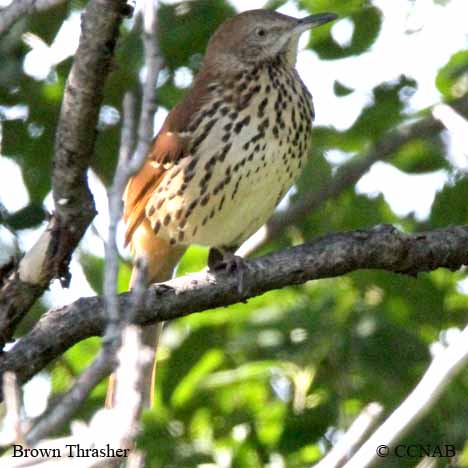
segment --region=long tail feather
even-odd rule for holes
[[[166,281],[172,278],[175,268],[186,249],[185,247],[172,247],[165,241],[156,237],[151,229],[146,219],[138,228],[132,237],[132,247],[135,259],[143,256],[147,259],[148,267],[148,283],[158,283]],[[142,338],[143,344],[153,351],[152,368],[144,369],[142,390],[143,406],[149,408],[153,407],[154,397],[154,386],[156,374],[156,354],[159,341],[163,327],[163,322],[144,327],[142,334]],[[115,374],[111,374],[109,381],[105,404],[108,409],[113,406],[116,382]],[[134,284],[136,279],[136,271],[134,267],[130,282],[130,290]]]

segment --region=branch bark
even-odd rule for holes
[[[48,226],[38,241],[21,261],[18,267],[6,280],[0,292],[0,346],[11,338],[15,328],[34,302],[43,292],[54,278],[60,278],[63,284],[67,286],[69,279],[68,266],[72,253],[95,215],[94,201],[87,184],[87,170],[94,151],[99,110],[102,99],[105,80],[110,70],[120,24],[124,15],[129,14],[125,0],[91,0],[83,16],[80,41],[72,69],[67,81],[56,136],[52,186],[55,205],[55,212]]]
[[[238,292],[236,275],[214,274],[208,271],[179,278],[148,288],[142,299],[142,305],[135,317],[135,323],[143,325],[170,320],[193,313],[242,301],[261,294],[267,291],[316,279],[340,276],[361,269],[381,269],[391,272],[415,275],[442,267],[455,270],[468,265],[468,226],[457,226],[415,234],[402,233],[392,226],[380,225],[373,229],[331,234],[302,245],[250,260],[245,275],[246,293],[241,297]],[[19,340],[11,350],[0,356],[0,373],[11,370],[17,374],[19,382],[25,382],[74,344],[90,336],[101,335],[105,331],[106,318],[101,297],[81,298],[68,306],[50,311],[40,319],[30,334]],[[129,292],[119,296],[119,308],[126,311],[133,306]]]

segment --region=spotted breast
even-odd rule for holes
[[[146,204],[146,214],[155,233],[173,244],[197,244],[215,247],[236,247],[264,224],[297,177],[308,155],[311,127],[314,115],[311,97],[294,68],[290,68],[279,56],[274,60],[235,74],[229,83],[212,82],[208,84],[208,97],[184,128],[178,133],[178,137],[189,141],[186,156],[176,160],[166,168],[164,179]]]

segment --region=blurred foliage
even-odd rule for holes
[[[453,97],[457,97],[464,94],[468,88],[468,50],[464,50],[454,54],[446,65],[440,71],[436,81],[437,86],[440,92],[447,98]]]
[[[215,466],[248,467],[274,466],[305,467],[320,459],[339,432],[347,428],[368,402],[379,401],[389,413],[410,392],[430,362],[429,346],[440,338],[442,331],[466,324],[468,298],[458,286],[467,273],[441,270],[414,278],[377,271],[361,271],[341,277],[273,291],[242,304],[193,315],[167,325],[158,363],[157,407],[144,415],[144,430],[137,444],[147,451],[149,467],[195,467],[205,463]],[[72,63],[70,57],[53,68],[44,80],[27,75],[22,67],[29,49],[21,39],[23,32],[33,32],[50,46],[66,16],[83,8],[85,1],[76,1],[20,21],[0,43],[0,117],[3,154],[19,164],[31,201],[23,210],[3,216],[11,229],[21,230],[39,225],[45,218],[43,202],[50,189],[50,173],[55,131],[64,84]],[[394,223],[407,232],[468,223],[468,180],[447,158],[447,147],[440,135],[421,135],[400,148],[389,163],[412,176],[445,170],[450,180],[436,196],[429,217],[423,221],[394,213],[382,195],[368,197],[349,188],[337,199],[329,201],[262,251],[278,249],[333,231],[366,228],[381,223]],[[349,129],[313,128],[314,147],[311,162],[305,169],[294,198],[313,188],[319,189],[331,181],[337,166],[327,159],[328,150],[341,150],[348,158],[360,156],[390,130],[408,121],[407,100],[418,86],[412,77],[404,76],[369,90],[369,99]],[[209,37],[223,20],[235,12],[225,0],[199,0],[159,5],[159,40],[165,63],[158,90],[158,103],[170,109],[187,91],[177,85],[176,75],[182,66],[196,73]],[[107,186],[112,176],[118,152],[122,95],[128,90],[139,93],[140,72],[143,65],[140,24],[127,20],[122,30],[114,69],[106,88],[93,169]],[[340,46],[330,34],[331,24],[315,31],[309,43],[322,59],[335,60],[368,52],[379,35],[383,18],[379,9],[365,0],[298,0],[296,4],[311,13],[334,11],[354,25],[350,43]],[[466,370],[447,390],[438,404],[402,442],[434,445],[444,443],[454,444],[460,456],[459,466],[468,466],[468,407],[467,403],[468,377]],[[99,350],[99,339],[95,338],[77,344],[49,368],[55,397],[66,390]],[[467,92],[468,51],[453,51],[450,61],[440,70],[436,84],[444,99],[449,99]],[[77,256],[90,286],[98,293],[102,293],[103,258],[82,248]],[[179,275],[202,269],[206,263],[207,249],[192,246],[179,267]],[[103,402],[105,382],[97,387],[78,416],[86,419]],[[131,272],[127,262],[120,263],[118,291],[126,290]],[[24,333],[47,307],[39,302],[20,330]],[[344,99],[355,92],[335,77],[334,94]],[[386,459],[386,467],[414,466],[415,459]],[[276,7],[286,2],[273,0],[267,6]]]
[[[182,66],[193,65],[195,55],[202,56],[210,37],[219,24],[234,14],[235,10],[223,0],[199,0],[195,2],[182,2],[175,6],[162,3],[159,9],[158,18],[158,40],[168,68],[173,71]],[[181,47],[181,44],[190,44],[190,47]]]
[[[339,3],[335,6],[326,7],[327,9],[340,15],[341,18],[345,18],[351,21],[354,27],[352,36],[349,45],[343,46],[337,43],[329,33],[331,24],[323,28],[317,29],[311,39],[311,46],[319,55],[322,59],[338,59],[360,54],[364,52],[370,47],[377,37],[380,30],[382,20],[380,10],[375,7],[367,7],[354,9],[350,4],[357,2],[347,2],[345,7],[343,2],[331,2],[332,4]],[[325,11],[325,9],[317,8],[312,11]],[[318,2],[307,2],[306,0],[305,4]]]

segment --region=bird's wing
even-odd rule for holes
[[[209,98],[209,90],[210,84],[216,81],[216,75],[211,69],[206,69],[197,76],[197,78],[191,90],[181,102],[170,111],[159,133],[153,142],[151,149],[141,170],[134,176],[130,180],[125,191],[123,199],[124,203],[124,218],[127,228],[125,238],[125,246],[129,243],[135,231],[145,217],[146,204],[163,179],[168,169],[185,157],[189,157],[190,137],[187,129],[195,116]]]
[[[127,228],[125,238],[125,246],[129,243],[136,229],[144,219],[146,206],[148,201],[161,182],[167,170],[183,158],[187,156],[188,139],[183,137],[178,132],[164,131],[164,127],[163,129],[154,140],[150,151],[143,166],[138,173],[129,180],[123,197],[124,203],[124,219]]]

